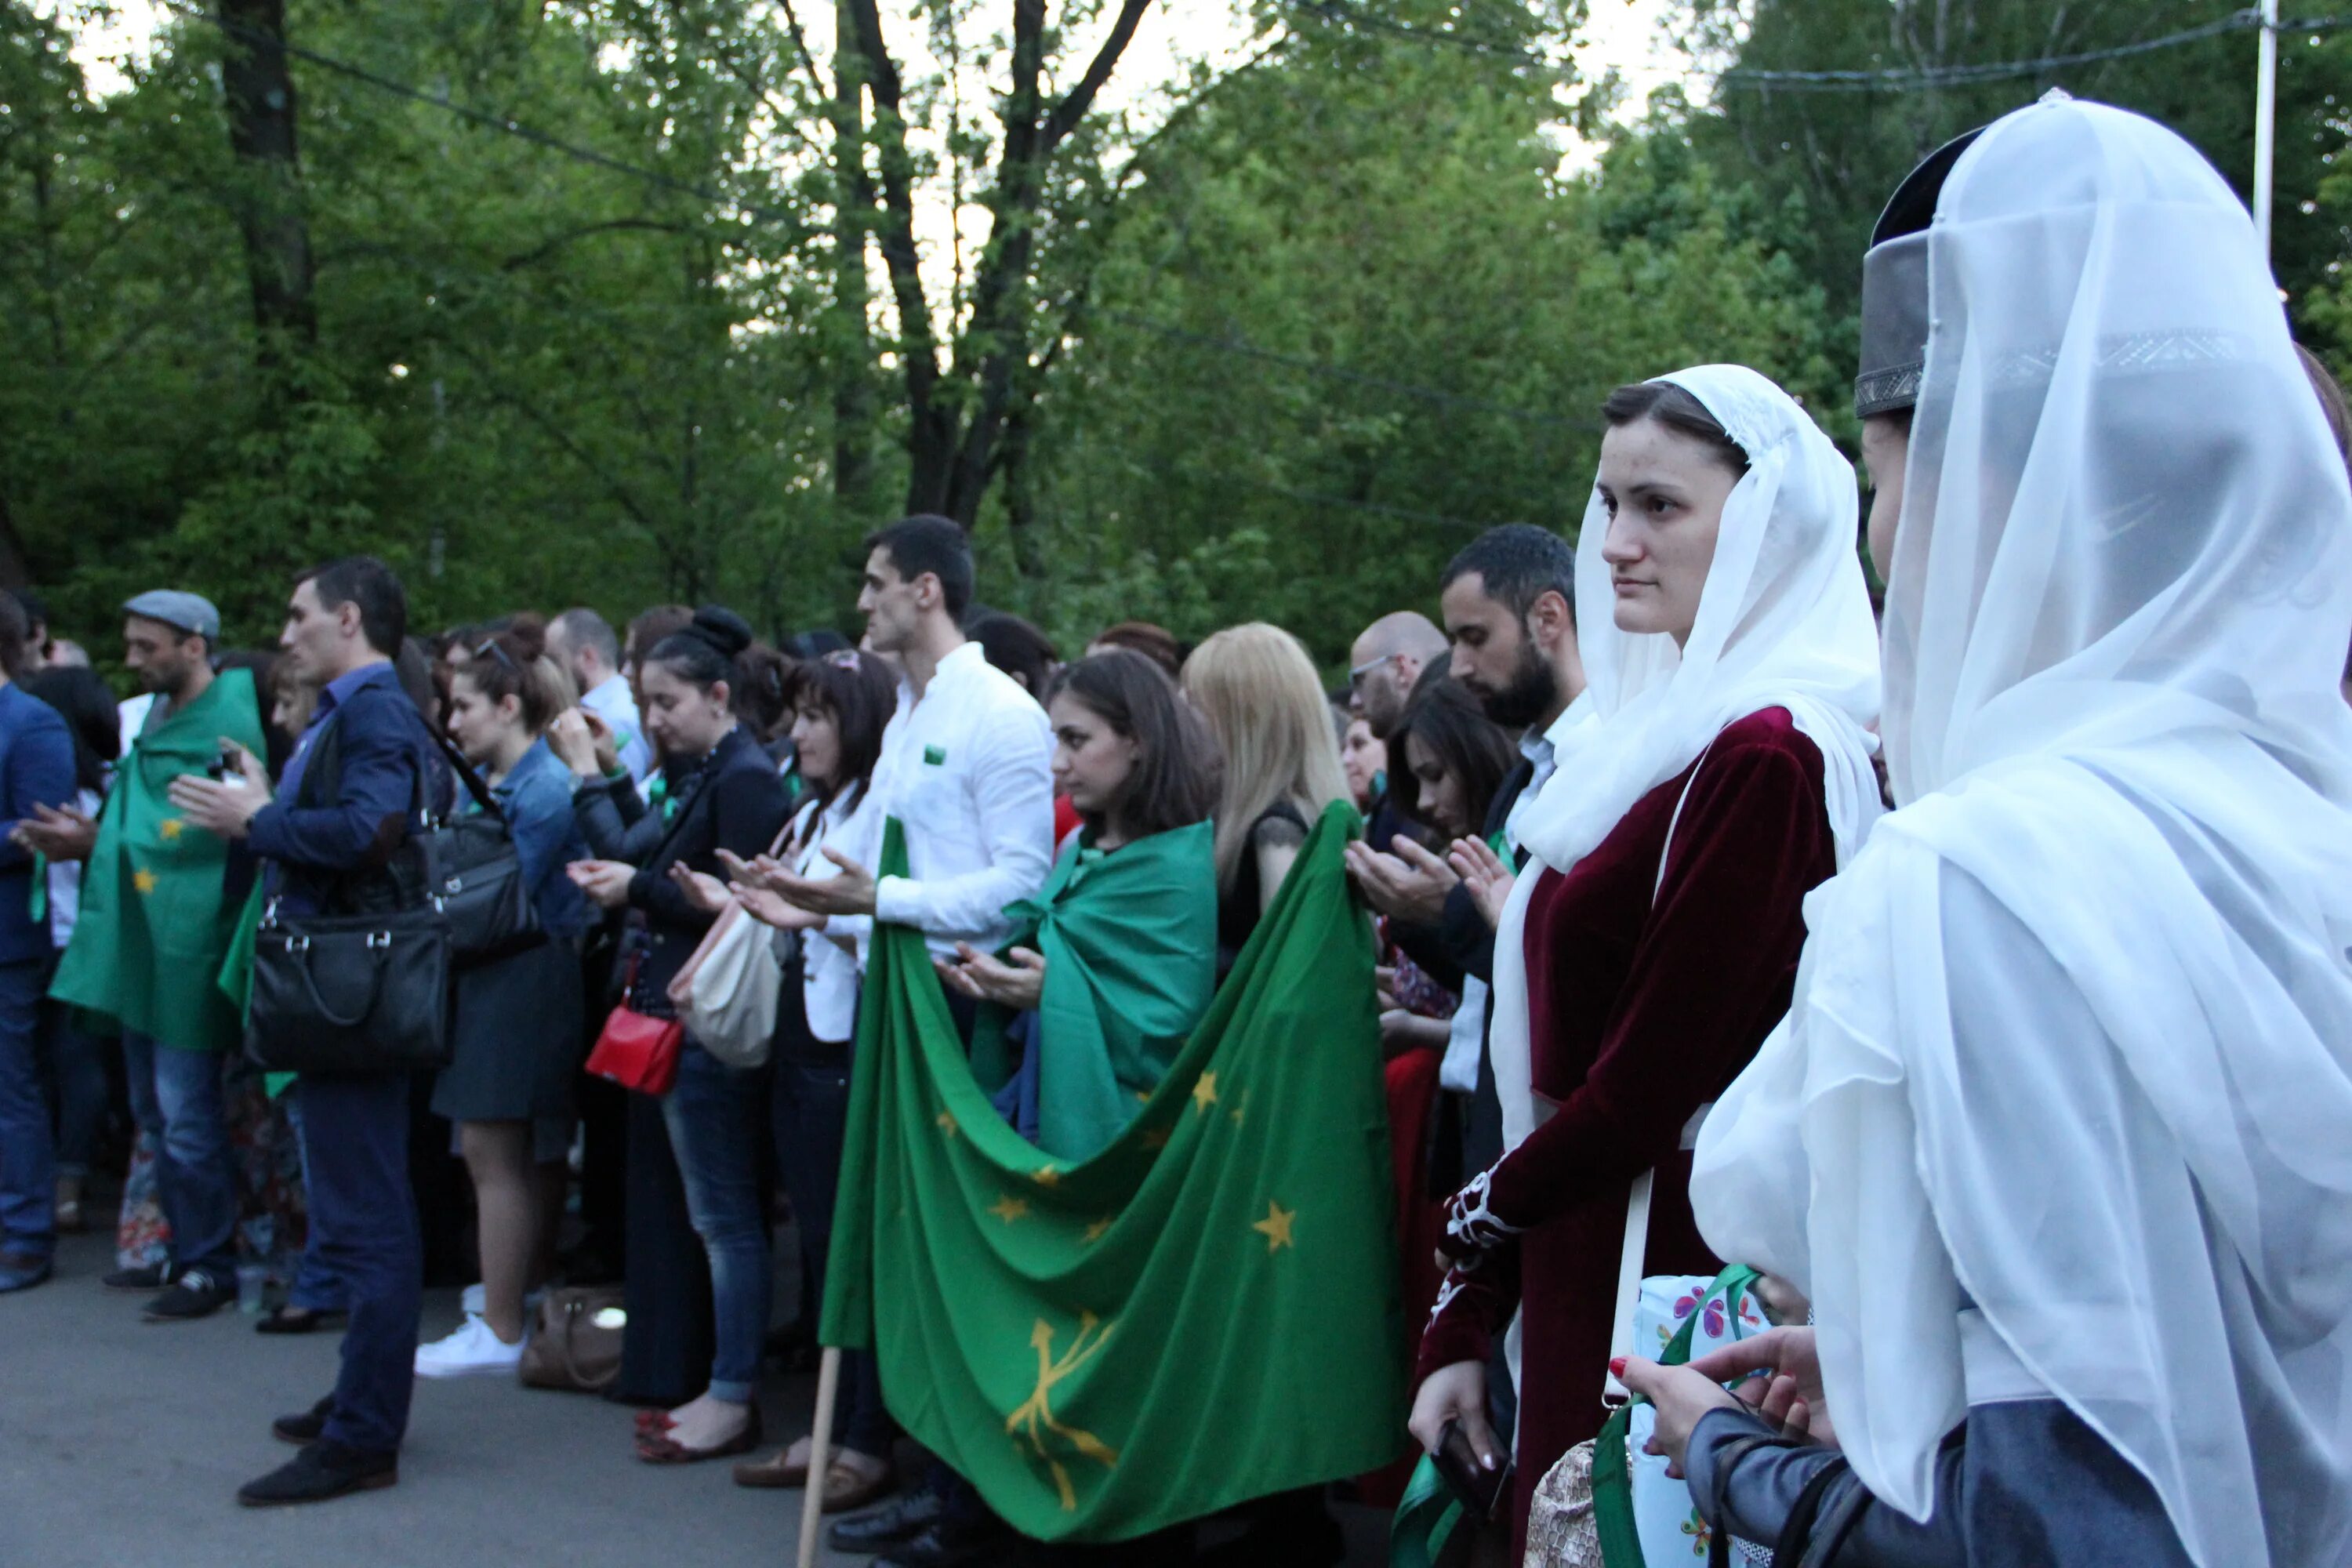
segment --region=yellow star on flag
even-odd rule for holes
[[[184,826],[181,819],[175,817],[163,819],[159,826],[160,836],[166,842],[176,841],[181,837]]]
[[[943,1110],[934,1119],[947,1138],[952,1139],[958,1131],[958,1124],[950,1112]]]
[[[1038,1168],[1033,1174],[1033,1178],[1039,1185],[1050,1188],[1057,1184],[1061,1173],[1058,1169],[1051,1166]]]
[[[133,881],[134,889],[142,895],[151,893],[158,884],[158,879],[155,873],[146,868],[141,868],[134,871]]]
[[[1267,1236],[1269,1255],[1286,1247],[1295,1247],[1292,1227],[1296,1211],[1285,1210],[1277,1204],[1269,1199],[1269,1213],[1265,1219],[1254,1223],[1251,1228]]]
[[[1200,1111],[1205,1112],[1210,1106],[1217,1101],[1216,1076],[1215,1072],[1203,1072],[1197,1082],[1192,1097]]]
[[[1082,1236],[1083,1243],[1091,1243],[1099,1239],[1111,1228],[1114,1222],[1114,1216],[1105,1216],[1088,1225]]]
[[[1008,1194],[1003,1196],[987,1211],[997,1215],[1008,1225],[1027,1215],[1030,1206],[1026,1201]]]

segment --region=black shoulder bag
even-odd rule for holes
[[[490,792],[446,736],[436,732],[433,738],[479,810],[474,815],[454,815],[428,824],[422,836],[433,899],[447,918],[453,962],[461,969],[520,952],[546,940],[509,826]]]
[[[315,914],[285,913],[272,899],[256,933],[245,1043],[247,1056],[264,1069],[323,1074],[380,1074],[445,1066],[449,1058],[450,924],[435,887],[422,796],[425,782],[420,776],[409,830],[352,875],[333,902],[341,907]],[[330,798],[340,779],[338,735],[333,725],[320,734],[297,795],[298,802]]]

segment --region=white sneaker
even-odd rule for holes
[[[469,1312],[460,1327],[444,1339],[417,1347],[414,1364],[415,1375],[423,1378],[449,1378],[470,1375],[511,1374],[519,1366],[525,1348],[521,1341],[509,1344],[500,1341],[480,1315]]]

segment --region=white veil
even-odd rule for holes
[[[1853,468],[1800,405],[1773,382],[1744,365],[1706,365],[1660,377],[1692,393],[1748,456],[1750,465],[1727,499],[1693,630],[1680,649],[1669,635],[1624,633],[1614,626],[1611,570],[1601,554],[1610,521],[1597,493],[1588,503],[1577,552],[1577,620],[1588,689],[1554,732],[1558,771],[1516,824],[1520,841],[1541,864],[1564,872],[1599,844],[1643,795],[1686,769],[1727,725],[1760,710],[1782,706],[1823,754],[1828,812],[1841,864],[1853,852],[1880,808],[1868,724],[1877,716],[1880,685],[1875,629],[1857,552],[1857,500]],[[1518,877],[1496,932],[1491,1058],[1502,1104],[1506,1148],[1515,1147],[1533,1127],[1523,927],[1536,868]]]
[[[2192,1556],[2207,1568],[2339,1568],[2352,1550],[2352,719],[2336,690],[2352,617],[2352,497],[2242,205],[2188,143],[2144,118],[2071,101],[2030,108],[1998,121],[1960,158],[1941,194],[1929,237],[1931,328],[1886,613],[1887,748],[1897,806],[1852,867],[1808,900],[1809,939],[1791,1015],[1703,1130],[1692,1193],[1711,1247],[1792,1279],[1814,1301],[1828,1400],[1843,1446],[1874,1493],[1918,1519],[1930,1511],[1935,1450],[1968,1402],[1957,1309],[1964,1289],[2000,1345],[2149,1479]],[[1956,1030],[1955,1014],[2006,1016],[2014,1028]]]

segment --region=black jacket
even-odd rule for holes
[[[699,766],[678,780],[680,804],[661,837],[653,844],[628,887],[628,907],[642,917],[647,939],[638,981],[639,996],[658,995],[694,952],[715,918],[693,907],[668,876],[670,867],[681,863],[693,870],[724,877],[716,851],[722,847],[747,860],[767,851],[789,817],[784,786],[770,758],[748,731],[739,727],[729,733]],[[593,788],[581,791],[574,799],[585,832],[589,818],[612,810],[611,799]]]

